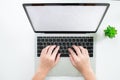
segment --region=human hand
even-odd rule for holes
[[[58,51],[60,47],[59,46],[55,47],[57,46],[55,45],[51,46],[48,46],[42,50],[40,58],[40,63],[39,67],[37,71],[37,73],[38,79],[36,76],[36,79],[34,78],[33,80],[39,80],[43,80],[50,70],[57,64],[60,59],[60,54],[57,55]],[[42,76],[42,79],[41,78]]]
[[[53,46],[48,46],[42,50],[42,52],[41,52],[41,56],[40,56],[40,67],[39,68],[40,70],[43,70],[43,72],[45,72],[48,73],[57,64],[60,58],[60,54],[57,55],[59,48],[60,48],[59,46],[56,47],[56,45],[53,45]],[[58,56],[56,57],[56,55]],[[55,47],[56,47],[56,48]],[[55,48],[55,49],[54,48]],[[53,50],[54,50],[54,51]]]
[[[70,59],[70,60],[73,66],[80,72],[81,72],[81,73],[85,78],[87,80],[95,80],[95,76],[92,70],[90,63],[90,61],[89,57],[88,50],[84,48],[81,46],[77,46],[73,45],[72,47],[74,48],[75,52],[70,48],[68,50],[70,54],[69,53]]]

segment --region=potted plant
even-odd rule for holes
[[[115,27],[108,25],[106,29],[104,30],[105,36],[109,37],[110,38],[115,38],[115,37],[117,33],[117,29],[116,31]]]

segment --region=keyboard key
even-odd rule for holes
[[[37,57],[40,57],[40,54],[37,54]]]
[[[90,57],[93,57],[93,54],[89,54]]]

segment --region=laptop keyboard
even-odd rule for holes
[[[60,53],[61,53],[61,57],[68,57],[69,56],[68,49],[69,48],[73,47],[72,46],[72,45],[83,46],[83,47],[88,49],[89,55],[91,57],[93,57],[93,37],[37,37],[37,57],[39,57],[42,50],[44,48],[49,45],[55,45],[60,46],[59,54]]]

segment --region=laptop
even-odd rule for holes
[[[60,46],[60,50],[59,51],[61,54],[61,58],[58,64],[49,72],[48,76],[80,76],[80,72],[77,71],[72,65],[69,59],[69,54],[67,49],[73,45],[82,46],[85,48],[87,48],[89,53],[91,65],[95,73],[96,56],[95,41],[95,39],[96,35],[95,35],[109,7],[109,3],[24,3],[23,6],[26,14],[35,34],[35,71],[38,67],[40,55],[41,50],[45,47],[49,45],[56,45]]]

